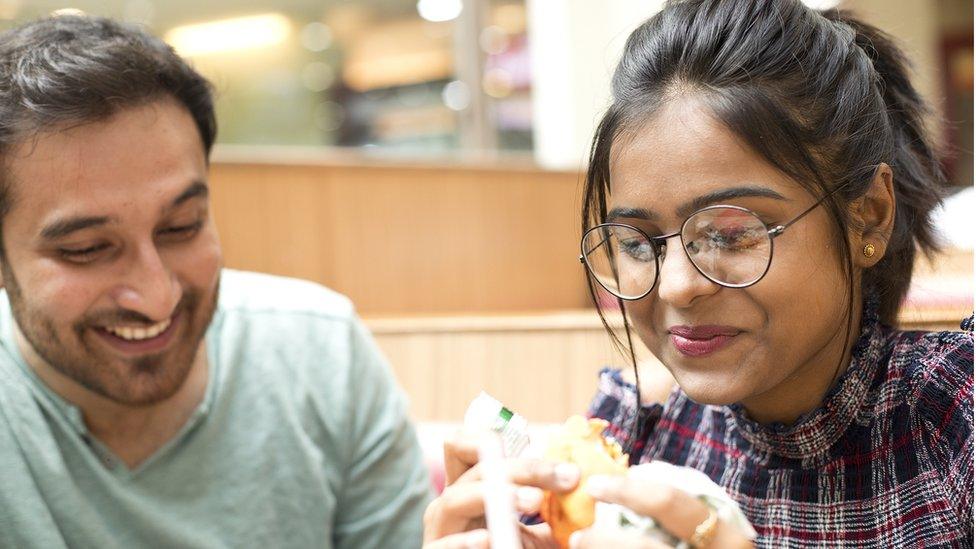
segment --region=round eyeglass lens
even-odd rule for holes
[[[644,234],[631,227],[613,224],[605,224],[593,228],[587,231],[582,240],[582,250],[585,263],[593,278],[608,291],[618,297],[626,299],[634,299],[642,297],[648,293],[654,284],[657,268],[654,246]]]
[[[761,279],[767,270],[771,259],[772,241],[765,223],[749,210],[729,207],[705,208],[689,217],[682,227],[681,238],[689,258],[706,277],[718,283],[733,287],[750,285]]]

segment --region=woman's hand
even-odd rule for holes
[[[660,526],[676,537],[687,542],[692,541],[697,529],[710,518],[710,510],[703,502],[679,489],[632,476],[624,477],[601,476],[590,477],[585,487],[588,493],[599,501],[618,504],[628,508],[637,513],[655,519]],[[623,530],[590,528],[574,533],[570,541],[570,549],[583,549],[613,547],[617,549],[656,549],[669,547],[667,545],[636,533]],[[692,549],[733,549],[754,547],[753,543],[735,526],[719,519],[713,528],[706,532],[702,544],[692,545]]]
[[[425,544],[423,549],[491,549],[489,534],[484,528],[450,535]],[[558,549],[559,547],[552,537],[549,527],[545,524],[529,526],[520,525],[521,544],[523,549]]]
[[[424,549],[448,549],[456,547],[490,547],[485,529],[483,485],[478,459],[478,447],[484,435],[462,432],[444,444],[446,486],[442,494],[429,505],[424,516]],[[543,490],[562,492],[570,491],[578,485],[580,470],[573,464],[559,464],[541,460],[512,458],[504,460],[508,475],[515,488],[513,496],[516,510],[528,514],[537,513],[541,504]],[[526,549],[556,547],[547,524],[533,526],[519,525],[523,545]]]

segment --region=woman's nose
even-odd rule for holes
[[[700,296],[713,294],[722,287],[707,278],[696,268],[683,248],[683,244],[677,235],[673,240],[669,241],[660,258],[660,269],[658,275],[658,298],[678,308],[684,308],[690,306],[694,300]]]

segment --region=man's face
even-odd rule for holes
[[[79,386],[118,403],[145,406],[168,398],[183,386],[215,308],[222,260],[216,229],[210,216],[206,177],[207,166],[202,141],[188,110],[168,98],[123,110],[106,120],[44,132],[20,144],[6,155],[12,208],[3,220],[3,278],[20,331],[46,365]]]

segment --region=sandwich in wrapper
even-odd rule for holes
[[[550,440],[545,455],[545,459],[575,463],[580,469],[580,480],[576,490],[563,494],[545,492],[540,515],[550,525],[555,540],[564,548],[568,547],[568,540],[573,532],[589,527],[634,530],[654,539],[680,547],[684,544],[657,525],[654,519],[640,515],[620,505],[597,502],[585,492],[586,480],[593,475],[626,475],[631,478],[646,480],[680,489],[700,500],[714,510],[719,519],[738,528],[748,539],[755,539],[756,533],[736,503],[728,495],[725,490],[700,471],[659,461],[654,461],[628,468],[628,457],[617,443],[606,439],[602,434],[608,425],[607,421],[573,416],[567,420],[561,431],[554,434]]]
[[[699,499],[714,511],[719,520],[736,527],[747,539],[754,540],[757,534],[737,504],[724,489],[699,470],[656,460],[631,467],[627,474],[630,479],[644,480],[680,489],[692,496]],[[654,519],[636,513],[621,505],[597,502],[595,512],[596,516],[593,524],[594,528],[611,528],[637,531],[651,538],[679,548],[689,546],[660,527]]]
[[[541,516],[550,526],[554,537],[561,547],[567,548],[570,534],[593,524],[595,519],[595,500],[583,490],[588,477],[592,475],[623,475],[627,473],[628,459],[618,444],[607,440],[602,434],[608,425],[606,421],[598,419],[587,420],[580,416],[572,416],[565,423],[562,429],[551,437],[544,456],[547,460],[574,463],[580,468],[580,479],[577,488],[571,492],[562,494],[545,492],[540,512]]]

